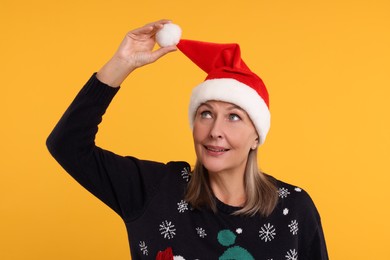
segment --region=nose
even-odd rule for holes
[[[219,139],[223,137],[223,122],[217,118],[213,121],[213,122],[212,126],[210,130],[210,138],[215,139]]]

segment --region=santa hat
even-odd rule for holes
[[[245,110],[251,119],[259,135],[259,146],[264,142],[270,127],[269,99],[267,90],[261,78],[251,71],[241,58],[240,48],[238,44],[221,44],[181,39],[178,43],[177,39],[176,41],[178,49],[203,70],[207,73],[206,80],[193,89],[190,101],[189,110],[189,118],[192,129],[196,112],[199,106],[207,101],[211,100],[222,101],[232,103]],[[167,24],[163,27],[174,27],[175,25],[171,24]],[[159,38],[162,38],[160,33]]]

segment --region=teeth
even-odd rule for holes
[[[208,150],[216,152],[223,152],[228,150],[226,149],[222,149],[216,150],[218,149],[212,149],[207,147]]]

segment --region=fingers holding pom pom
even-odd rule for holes
[[[182,32],[181,28],[177,25],[172,23],[166,23],[156,34],[156,41],[160,47],[163,47],[174,46],[179,43],[181,36]]]

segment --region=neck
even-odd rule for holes
[[[246,199],[244,184],[244,174],[219,173],[210,173],[209,171],[209,176],[210,186],[215,196],[222,202],[228,205],[237,207],[241,206],[245,203]]]

